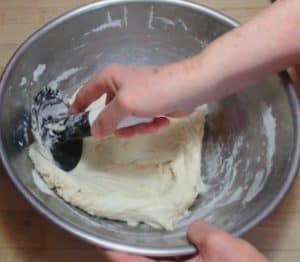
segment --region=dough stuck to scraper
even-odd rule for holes
[[[66,172],[58,168],[44,152],[42,147],[37,143],[32,144],[29,151],[30,157],[34,164],[36,169],[51,188],[55,188],[58,194],[67,202],[93,215],[110,219],[124,221],[133,226],[142,222],[157,228],[163,228],[167,230],[172,230],[177,222],[187,214],[189,208],[193,203],[198,195],[205,191],[205,187],[200,178],[201,166],[201,147],[204,129],[205,115],[204,108],[200,108],[189,117],[180,119],[173,119],[169,128],[157,134],[139,136],[129,139],[110,138],[105,140],[96,140],[92,138],[84,139],[83,153],[81,160],[75,169],[70,172]]]

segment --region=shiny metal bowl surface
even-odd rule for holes
[[[208,187],[208,191],[196,201],[189,216],[182,220],[172,232],[156,230],[144,225],[131,227],[123,223],[93,217],[74,207],[67,204],[60,198],[38,185],[33,172],[33,166],[28,157],[28,137],[24,136],[28,131],[29,116],[32,99],[39,90],[49,83],[56,84],[67,94],[71,94],[107,65],[114,63],[134,65],[161,65],[173,62],[195,55],[216,38],[237,26],[237,22],[211,9],[188,2],[176,0],[150,1],[112,1],[99,2],[85,6],[64,15],[48,24],[29,38],[14,55],[5,70],[0,85],[0,146],[1,156],[8,175],[19,190],[32,205],[50,220],[64,229],[85,240],[103,247],[150,256],[166,256],[191,254],[196,250],[186,240],[186,228],[195,220],[201,218],[235,235],[240,236],[253,227],[268,215],[278,204],[288,191],[296,175],[299,161],[299,106],[295,91],[286,73],[269,78],[259,85],[209,106],[203,150],[202,173],[203,178]]]

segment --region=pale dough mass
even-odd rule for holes
[[[70,172],[63,171],[56,166],[36,142],[30,148],[29,154],[37,170],[51,188],[55,188],[57,193],[66,201],[84,210],[90,214],[111,219],[125,221],[131,226],[143,222],[157,228],[163,228],[167,230],[172,230],[174,226],[181,218],[185,216],[198,195],[203,192],[205,187],[200,178],[201,164],[201,146],[204,129],[205,115],[202,108],[187,118],[172,120],[171,127],[158,134],[138,136],[128,140],[115,138],[100,141],[90,138],[84,140],[83,154],[80,162],[76,168]]]

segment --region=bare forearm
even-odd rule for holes
[[[184,68],[188,67],[192,85],[190,90],[186,90],[186,96],[198,97],[196,103],[207,103],[226,96],[236,92],[260,81],[269,75],[287,68],[300,62],[300,0],[280,0],[251,21],[237,29],[225,35],[214,42],[198,56],[181,64],[177,64],[177,70],[182,72],[186,71]]]

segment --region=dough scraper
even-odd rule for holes
[[[70,104],[63,96],[62,92],[57,88],[46,87],[39,92],[34,98],[31,110],[31,117],[32,131],[36,139],[41,144],[50,152],[56,165],[63,170],[70,171],[76,167],[81,157],[83,146],[83,138],[91,136],[91,127],[97,116],[101,113],[104,108],[100,108],[96,110],[87,111],[77,115],[70,116],[68,112]],[[119,123],[117,129],[128,127],[143,123],[148,123],[153,121],[153,119],[132,117],[127,117]]]

